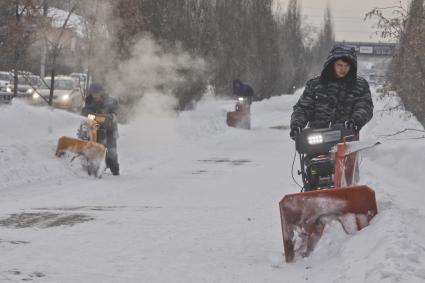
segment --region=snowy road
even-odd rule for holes
[[[312,256],[289,265],[283,263],[283,250],[278,203],[285,194],[299,191],[291,178],[291,167],[294,150],[293,143],[288,137],[289,114],[298,96],[281,96],[253,105],[253,129],[249,131],[227,128],[224,122],[226,110],[232,109],[232,103],[209,98],[201,102],[195,110],[178,115],[144,116],[129,125],[120,127],[119,151],[122,175],[118,178],[107,174],[100,180],[91,179],[75,164],[69,164],[53,157],[57,138],[64,134],[74,136],[80,117],[65,112],[30,107],[18,101],[0,111],[1,138],[0,143],[0,282],[15,282],[26,280],[37,282],[325,282],[425,282],[425,210],[423,206],[425,177],[423,173],[425,145],[422,139],[409,139],[419,137],[424,133],[410,131],[395,136],[381,137],[406,128],[423,129],[415,119],[402,111],[383,111],[398,101],[394,97],[376,100],[375,117],[362,132],[363,137],[373,140],[381,140],[383,144],[366,153],[361,164],[362,182],[375,189],[380,213],[370,226],[354,235],[345,235],[338,226],[330,226]]]

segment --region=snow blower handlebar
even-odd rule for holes
[[[333,146],[342,141],[344,142],[351,141],[355,139],[355,135],[352,129],[346,128],[338,124],[331,128],[319,129],[306,128],[297,136],[296,141],[296,150],[301,154],[323,154],[329,152]]]

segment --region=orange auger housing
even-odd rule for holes
[[[226,122],[229,127],[233,127],[246,129],[250,129],[251,127],[250,107],[246,99],[241,97],[242,98],[239,98],[235,106],[235,111],[229,112],[227,112],[227,117]]]
[[[85,155],[89,160],[105,158],[106,153],[106,149],[104,145],[97,142],[98,140],[98,129],[101,123],[105,123],[105,116],[99,115],[89,114],[87,119],[83,121],[80,127],[80,132],[82,127],[86,130],[85,139],[78,138],[74,138],[63,136],[59,138],[56,152],[56,156],[60,156],[67,152],[72,152],[72,153]]]
[[[59,138],[57,147],[56,152],[56,156],[60,157],[67,152],[69,152],[80,155],[84,155],[87,159],[92,160],[101,160],[105,158],[106,154],[106,149],[104,145],[95,142],[82,140],[80,139],[63,136]]]
[[[232,112],[227,112],[227,118],[226,122],[228,126],[233,127],[246,129],[250,129],[250,113],[248,112],[244,112],[234,111]]]
[[[100,176],[102,169],[101,163],[102,165],[105,160],[107,149],[103,144],[97,142],[98,140],[98,129],[100,124],[105,122],[105,116],[89,114],[86,120],[82,121],[79,132],[84,128],[84,138],[75,138],[64,136],[59,138],[55,155],[59,157],[67,153],[69,153],[83,156],[87,159],[88,165],[88,171],[89,175]]]
[[[335,163],[335,172],[334,176],[335,184],[334,188],[322,188],[317,190],[286,195],[279,203],[281,219],[284,248],[286,262],[291,262],[298,256],[308,256],[313,250],[320,238],[327,221],[329,218],[339,220],[348,234],[354,227],[357,231],[368,225],[370,220],[378,213],[374,190],[365,185],[351,185],[355,174],[356,160],[357,152],[348,152],[347,147],[348,143],[343,142],[336,145],[336,151],[334,155]]]

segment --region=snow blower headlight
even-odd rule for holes
[[[95,121],[96,117],[96,116],[92,114],[88,114],[88,119],[91,120]]]
[[[323,135],[319,134],[315,134],[308,136],[308,143],[311,145],[315,145],[323,143]]]
[[[239,97],[238,100],[242,102],[243,100],[244,102],[244,98],[243,97]]]

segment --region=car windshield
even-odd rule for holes
[[[54,88],[60,90],[72,90],[73,88],[73,81],[68,79],[55,79],[55,84]],[[50,87],[51,81],[50,79],[45,79],[46,84]],[[43,84],[45,86],[42,86],[48,88]]]
[[[0,74],[0,80],[5,81],[9,81],[11,78],[11,76],[7,74]]]
[[[35,86],[40,85],[40,78],[36,76],[31,76],[29,79],[31,83],[31,85]]]
[[[30,80],[30,78],[26,78],[26,77],[19,76],[18,79],[18,84],[21,85],[28,85]]]

